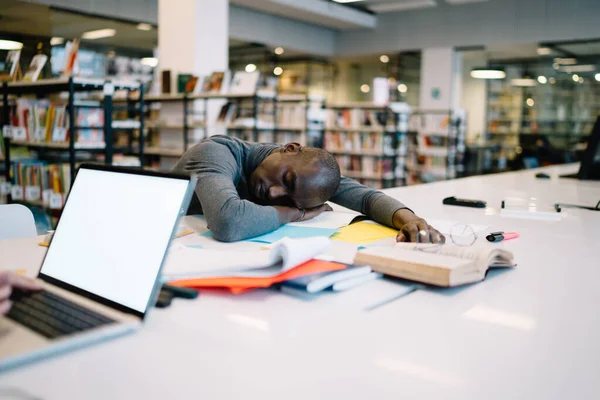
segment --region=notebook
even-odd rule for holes
[[[514,267],[513,254],[506,249],[488,246],[482,247],[463,247],[451,245],[441,245],[406,243],[399,243],[392,247],[373,247],[362,250],[356,253],[354,264],[367,264],[371,266],[372,270],[387,275],[424,283],[439,286],[448,287],[477,282],[484,279],[489,268],[504,267]]]
[[[309,293],[316,293],[331,287],[335,284],[346,280],[363,276],[371,273],[371,268],[368,266],[358,266],[352,265],[343,270],[332,272],[326,272],[315,274],[305,276],[284,282],[281,285],[305,291]]]

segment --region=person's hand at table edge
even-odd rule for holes
[[[41,290],[42,288],[35,280],[22,276],[18,275],[11,271],[0,271],[0,315],[6,315],[9,311],[12,304],[9,297],[11,296],[13,287],[16,288],[26,290]]]
[[[417,216],[411,211],[408,209],[401,209],[396,211],[393,217],[394,226],[399,229],[399,232],[396,239],[397,242],[435,243],[445,243],[445,237],[441,233],[431,226],[423,219]]]
[[[324,204],[310,209],[300,209],[292,207],[282,206],[274,206],[278,213],[280,222],[281,224],[285,224],[291,222],[296,222],[307,221],[316,217],[320,215],[321,213],[334,210],[328,204]]]

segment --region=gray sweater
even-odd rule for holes
[[[188,150],[172,169],[177,173],[197,173],[198,181],[188,214],[204,214],[215,239],[228,242],[241,240],[264,234],[280,227],[279,217],[275,208],[271,206],[262,206],[249,201],[248,180],[251,173],[272,151],[280,147],[274,144],[258,144],[245,142],[228,136],[213,136],[202,141]],[[361,213],[382,224],[393,227],[392,217],[396,211],[406,207],[400,202],[382,193],[366,187],[351,179],[342,176],[340,186],[331,201],[340,205]]]

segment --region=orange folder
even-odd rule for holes
[[[293,279],[303,276],[319,273],[345,269],[347,266],[344,264],[318,260],[311,260],[307,262],[273,277],[260,278],[240,277],[223,277],[209,278],[189,279],[173,281],[169,283],[170,285],[189,288],[197,288],[220,287],[228,288],[234,293],[241,293],[250,289],[259,288],[264,288],[272,286],[273,284]]]

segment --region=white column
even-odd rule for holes
[[[158,0],[158,43],[159,65],[160,70],[171,70],[171,87],[174,94],[177,90],[177,74],[182,73],[192,74],[201,77],[198,84],[201,85],[204,77],[216,71],[227,71],[228,67],[229,6],[229,0]],[[215,100],[209,102],[208,126],[214,125],[220,108],[224,101]],[[189,137],[198,138],[202,131],[199,130]],[[193,106],[197,110],[201,109],[202,102]]]
[[[460,107],[460,103],[462,84],[462,55],[452,48],[429,48],[422,51],[420,86],[420,103],[419,108],[425,110],[447,110]]]
[[[487,80],[471,78],[470,73],[473,68],[480,68],[487,65],[487,58],[484,51],[473,52],[463,59],[463,78],[461,108],[467,109],[467,116],[468,120],[467,125],[467,141],[472,143],[476,142],[483,145],[486,131]]]

